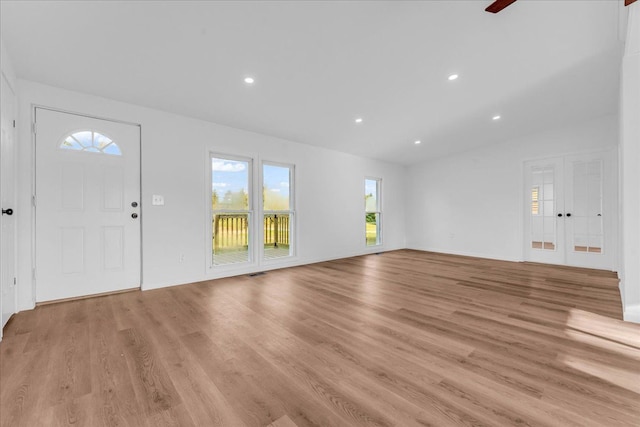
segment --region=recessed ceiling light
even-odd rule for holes
[[[355,119],[355,123],[362,123],[363,121],[364,120],[360,117],[359,117]]]
[[[244,80],[245,83],[250,85],[254,83],[255,81],[253,77],[245,77]]]
[[[451,74],[448,78],[448,80],[452,81],[458,79],[459,75],[457,74]]]
[[[496,121],[502,118],[501,117],[500,115],[496,115],[494,116],[493,116],[492,120]]]
[[[417,145],[421,143],[421,140],[417,140],[413,142]]]

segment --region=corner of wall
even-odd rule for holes
[[[640,324],[640,304],[635,304],[637,305],[632,305],[624,308],[623,315],[624,321],[626,321]]]

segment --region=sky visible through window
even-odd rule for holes
[[[216,158],[212,158],[212,193],[217,195],[214,204],[221,208],[230,207],[232,206],[222,206],[228,197],[225,196],[234,196],[240,193],[249,194],[249,163],[246,161]],[[265,206],[265,209],[289,209],[289,197],[290,193],[289,168],[278,166],[265,164],[263,167],[263,181],[265,196],[271,206]],[[236,209],[236,203],[232,203]]]
[[[219,195],[223,195],[229,191],[235,193],[242,190],[248,194],[248,162],[215,158],[212,158],[212,190],[217,192]]]
[[[264,165],[263,185],[270,191],[279,193],[282,195],[288,196],[289,192],[289,169],[285,167],[281,167],[269,165]]]
[[[365,205],[367,211],[377,211],[377,180],[369,179],[365,179]]]

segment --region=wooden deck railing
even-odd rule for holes
[[[248,228],[249,226],[247,214],[220,214],[214,215],[213,224],[213,249],[227,249],[248,247]],[[263,222],[264,240],[263,245],[277,247],[285,245],[288,246],[290,237],[290,214],[265,214]]]
[[[264,245],[271,245],[275,247],[286,245],[287,247],[289,244],[289,238],[290,228],[289,224],[290,218],[290,214],[266,214],[264,217],[264,222],[263,226],[264,232]]]

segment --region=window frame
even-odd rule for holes
[[[365,196],[364,209],[365,217],[364,226],[365,248],[374,248],[382,246],[383,242],[382,211],[382,177],[364,176],[364,182]],[[374,213],[377,217],[376,226],[376,243],[370,245],[367,240],[366,229],[367,225],[366,218],[366,214]],[[368,210],[366,204],[366,195],[367,181],[376,181],[376,210],[372,211]]]
[[[218,271],[231,270],[244,268],[255,264],[254,247],[255,231],[254,189],[253,172],[254,162],[253,158],[211,151],[209,151],[207,171],[208,169],[207,200],[208,211],[207,226],[207,265],[209,270]],[[211,200],[213,192],[213,170],[212,165],[213,159],[219,159],[244,162],[248,164],[247,168],[248,172],[248,186],[247,190],[248,194],[248,210],[230,209],[220,209],[214,210],[213,205]],[[234,263],[220,264],[216,265],[214,262],[213,227],[213,221],[214,215],[219,213],[236,214],[248,214],[248,227],[247,242],[248,248],[247,261]]]
[[[288,260],[295,256],[296,252],[296,221],[295,198],[295,164],[266,160],[262,160],[260,164],[259,185],[261,192],[259,196],[259,211],[258,220],[260,224],[259,229],[259,241],[261,242],[259,250],[260,256],[260,262],[266,264],[277,262],[284,260]],[[262,191],[264,188],[264,165],[286,168],[289,170],[289,210],[265,210],[264,205],[264,199],[262,196]],[[265,258],[264,241],[265,237],[264,232],[264,215],[277,214],[279,213],[289,213],[289,255],[269,259]]]

